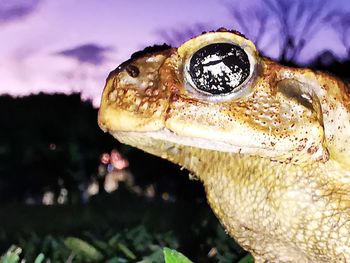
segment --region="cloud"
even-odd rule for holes
[[[73,48],[60,51],[56,53],[56,54],[74,59],[81,63],[91,64],[95,65],[99,65],[105,62],[106,58],[106,53],[113,49],[110,47],[103,47],[96,44],[88,43],[89,44],[84,44]]]
[[[42,0],[12,0],[8,1],[0,1],[0,23],[8,22],[26,17],[35,11],[41,1]]]

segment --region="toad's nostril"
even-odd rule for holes
[[[134,65],[131,64],[127,66],[126,67],[125,69],[129,76],[133,77],[134,78],[138,77],[139,73],[140,73],[139,68]]]

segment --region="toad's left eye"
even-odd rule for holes
[[[189,75],[190,81],[196,90],[207,95],[224,95],[230,93],[234,93],[239,91],[242,85],[250,75],[250,62],[247,54],[241,47],[230,43],[214,43],[203,47],[196,51],[192,56],[187,66],[187,72]]]

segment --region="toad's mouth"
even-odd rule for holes
[[[147,138],[155,140],[159,140],[169,142],[169,143],[183,145],[198,148],[206,149],[211,150],[215,150],[229,152],[241,152],[242,148],[234,146],[222,141],[213,140],[209,140],[201,138],[181,136],[173,132],[166,128],[156,131],[137,132],[133,131],[129,132],[123,131],[114,132],[113,134],[116,137],[120,138],[122,142],[127,138],[135,137],[140,137],[145,139]]]
[[[153,152],[149,148],[159,147],[159,142],[162,146],[163,150],[176,146],[183,147],[189,147],[222,152],[244,154],[259,155],[273,158],[285,156],[286,152],[284,151],[277,151],[274,149],[251,147],[245,147],[233,145],[227,142],[213,139],[210,140],[197,137],[191,137],[179,135],[167,128],[163,128],[156,131],[110,131],[116,139],[123,143],[142,149],[148,152]]]

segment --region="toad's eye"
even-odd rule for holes
[[[189,81],[196,90],[207,95],[224,95],[230,93],[235,93],[239,91],[242,85],[248,78],[251,74],[251,65],[247,54],[240,46],[229,43],[213,43],[215,44],[210,44],[201,48],[194,53],[187,64],[187,77],[190,77]]]

